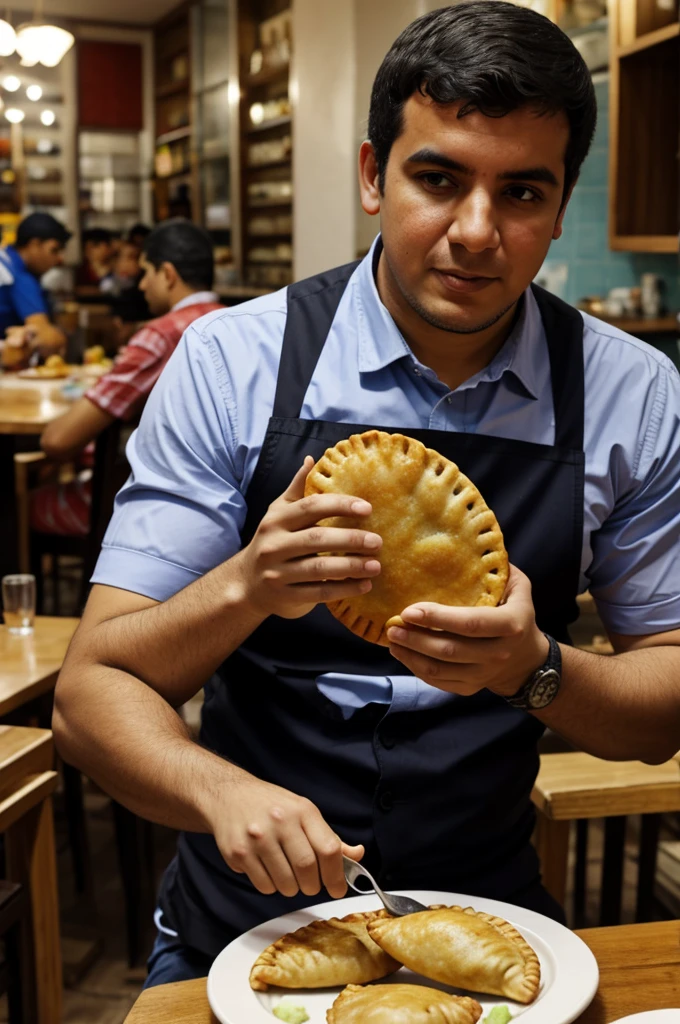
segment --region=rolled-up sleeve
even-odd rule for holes
[[[611,514],[593,537],[593,559],[589,570],[590,588],[605,626],[614,633],[637,635],[665,632],[680,627],[680,377],[670,362],[664,361],[659,367],[654,384],[649,390],[639,425],[639,443],[634,464],[629,468],[614,464],[612,472],[622,480],[622,491]]]
[[[130,590],[161,602],[240,550],[240,531],[247,511],[234,461],[236,409],[228,371],[209,330],[190,327],[166,366],[147,403],[139,426],[128,442],[127,455],[131,470],[130,478],[117,497],[114,514],[106,534],[92,582]]]

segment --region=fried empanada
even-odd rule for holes
[[[451,986],[489,994],[500,995],[524,1004],[532,1002],[538,993],[540,978],[540,966],[536,953],[514,927],[503,919],[468,908],[457,907],[436,907],[403,917],[372,921],[368,926],[370,936],[389,954],[416,973]]]
[[[482,1008],[477,1001],[469,997],[457,997],[425,986],[406,984],[360,986],[350,985],[338,996],[326,1017],[327,1024],[476,1024],[482,1013]]]
[[[367,924],[389,917],[385,910],[349,914],[342,919],[318,920],[281,938],[264,950],[253,966],[250,975],[250,985],[253,990],[266,991],[270,985],[288,988],[320,988],[351,984],[361,984],[382,978],[398,969],[401,965],[379,947],[368,935]]]
[[[386,630],[390,625],[402,623],[399,614],[409,605],[420,600],[455,606],[496,606],[502,598],[508,578],[508,561],[499,524],[474,484],[452,462],[411,437],[374,430],[352,436],[328,449],[306,478],[305,493],[346,493],[369,500],[374,510],[365,519],[336,517],[320,521],[324,526],[359,528],[379,533],[384,543],[378,554],[382,573],[372,580],[372,589],[366,594],[328,603],[329,610],[353,632],[369,641],[387,646]]]

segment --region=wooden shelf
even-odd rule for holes
[[[167,181],[178,178],[190,176],[191,172],[191,167],[184,168],[186,169],[174,171],[169,174],[160,175],[156,174],[153,176],[155,181]]]
[[[168,144],[177,141],[190,137],[192,133],[191,125],[187,125],[164,133],[158,136],[155,141],[156,146]]]
[[[257,126],[251,127],[244,133],[249,136],[272,129],[286,126],[291,124],[291,115],[286,115],[281,117],[272,119]]]
[[[247,235],[250,240],[280,240],[284,239],[288,240],[292,238],[292,231],[284,232],[258,232],[246,231]]]
[[[273,161],[260,164],[249,164],[244,167],[247,172],[261,171],[264,170],[269,170],[281,167],[290,166],[291,162],[291,157],[287,157],[282,160]]]
[[[619,58],[624,58],[628,56],[650,48],[674,38],[680,37],[680,21],[645,34],[639,37],[629,44],[619,47],[617,51]]]
[[[166,85],[157,87],[155,91],[155,95],[156,99],[163,99],[175,95],[188,92],[189,88],[189,79],[183,79],[180,81],[167,83]]]
[[[257,200],[248,202],[247,207],[249,209],[260,209],[274,207],[287,207],[291,206],[293,201],[292,197],[287,197],[289,198],[274,200]]]
[[[286,63],[276,67],[267,69],[256,75],[248,75],[245,81],[247,88],[253,88],[262,85],[268,84],[279,79],[289,76],[290,66]]]
[[[615,251],[621,251],[647,253],[660,253],[677,254],[679,249],[678,235],[651,235],[647,236],[637,235],[615,235],[610,238],[610,248]]]
[[[680,324],[676,316],[671,314],[666,316],[646,318],[642,316],[617,318],[599,314],[598,318],[609,324],[630,334],[657,333],[680,333]]]

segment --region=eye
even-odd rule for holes
[[[435,171],[432,171],[421,174],[419,179],[431,188],[438,189],[449,187],[455,185],[455,182],[448,176],[440,172]]]
[[[507,193],[512,198],[524,203],[539,201],[542,199],[542,195],[534,189],[523,185],[516,185],[508,189]]]

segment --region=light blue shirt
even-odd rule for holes
[[[127,446],[131,477],[119,494],[93,580],[163,601],[238,551],[246,512],[245,500],[272,410],[286,314],[286,290],[208,315],[190,325],[149,398],[140,425]],[[671,362],[654,348],[584,313],[585,483],[580,590],[590,589],[606,628],[622,634],[648,634],[680,627],[680,377]],[[341,422],[478,433],[553,445],[554,419],[548,351],[539,310],[529,289],[516,327],[491,364],[453,391],[416,359],[378,295],[372,271],[372,250],[351,277],[304,399],[300,417]],[[448,700],[450,696],[410,676],[383,678],[330,674],[319,679],[318,686],[348,714],[372,699],[407,710]]]

